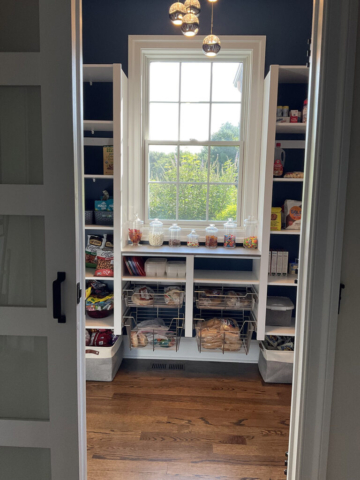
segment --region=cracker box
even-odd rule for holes
[[[113,146],[104,146],[103,149],[103,174],[106,175],[112,175],[114,174],[113,163]]]

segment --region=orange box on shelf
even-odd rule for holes
[[[113,166],[113,146],[104,146],[103,149],[103,174],[106,175],[113,175],[114,171]]]

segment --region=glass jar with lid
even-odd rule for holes
[[[199,247],[199,236],[194,229],[193,229],[189,235],[187,235],[187,246],[190,247]]]
[[[164,233],[163,224],[159,219],[155,219],[150,223],[149,238],[149,244],[152,246],[158,247],[163,245],[164,237]]]
[[[176,223],[169,227],[169,246],[176,247],[180,247],[181,245],[181,227],[179,226]]]
[[[225,231],[224,236],[224,248],[235,248],[236,246],[236,230],[237,224],[233,221],[232,217],[227,220],[229,221],[224,224]]]
[[[131,220],[128,225],[128,236],[132,246],[138,246],[142,238],[142,234],[143,226],[144,222],[139,218],[138,214],[136,214],[135,219]]]
[[[218,228],[216,228],[214,224],[210,224],[205,230],[206,231],[205,246],[208,248],[213,249],[217,248],[218,242]]]
[[[245,227],[245,235],[243,244],[245,248],[252,249],[257,249],[258,247],[258,239],[257,235],[258,223],[255,217],[254,216],[250,216],[244,221]]]

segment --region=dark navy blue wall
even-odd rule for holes
[[[311,34],[312,10],[312,0],[219,0],[215,7],[214,33],[220,35],[267,35],[266,54],[266,73],[270,64],[291,65],[302,65],[306,63],[307,40]],[[168,9],[173,0],[83,0],[83,31],[84,63],[122,63],[126,74],[128,69],[128,35],[181,35],[178,28],[173,26],[168,18]],[[211,9],[208,0],[201,0],[202,12],[200,18],[200,37],[209,34]]]

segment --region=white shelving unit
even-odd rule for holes
[[[267,289],[261,288],[264,283],[273,289],[277,287],[297,287],[297,275],[289,275],[285,277],[268,276],[268,258],[270,247],[270,240],[275,235],[284,236],[284,242],[287,236],[300,236],[301,230],[292,230],[270,231],[270,219],[274,184],[278,182],[283,184],[290,183],[303,183],[304,179],[296,179],[274,178],[273,173],[274,151],[276,142],[280,142],[283,149],[305,149],[305,140],[284,140],[284,134],[306,135],[306,124],[300,123],[294,124],[276,123],[276,115],[279,84],[308,84],[309,70],[306,66],[284,66],[272,65],[268,74],[265,79],[264,93],[261,160],[260,177],[259,218],[262,225],[262,235],[260,248],[267,260],[261,261],[259,304],[266,307]],[[262,339],[265,334],[280,335],[286,335],[291,336],[295,334],[295,318],[291,327],[284,327],[266,326],[265,317],[258,320],[258,339]],[[276,140],[276,134],[282,134],[282,140]],[[283,188],[278,184],[277,190]],[[288,291],[293,295],[294,290]],[[291,106],[291,99],[287,100]]]
[[[259,280],[256,276],[255,272],[251,271],[235,271],[203,270],[194,270],[194,283],[208,284],[241,285],[259,285]]]
[[[92,232],[97,233],[101,231],[113,234],[115,244],[120,245],[121,240],[122,206],[121,176],[122,164],[126,163],[127,145],[126,121],[127,115],[127,79],[121,68],[120,64],[112,65],[83,65],[83,81],[91,84],[97,82],[109,82],[113,84],[113,120],[84,120],[83,124],[85,132],[91,132],[91,136],[84,137],[84,146],[106,146],[113,145],[114,151],[114,175],[108,175],[88,174],[84,175],[84,179],[103,180],[113,181],[114,215],[114,226],[90,225],[83,225],[88,234]],[[114,315],[103,319],[92,319],[86,315],[86,328],[112,328],[117,335],[122,335],[122,316],[121,261],[122,263],[121,252],[119,248],[114,248],[114,277],[94,277],[95,270],[86,268],[85,280],[94,279],[107,282],[113,286],[114,296]],[[107,138],[101,138],[96,132],[114,132]]]

